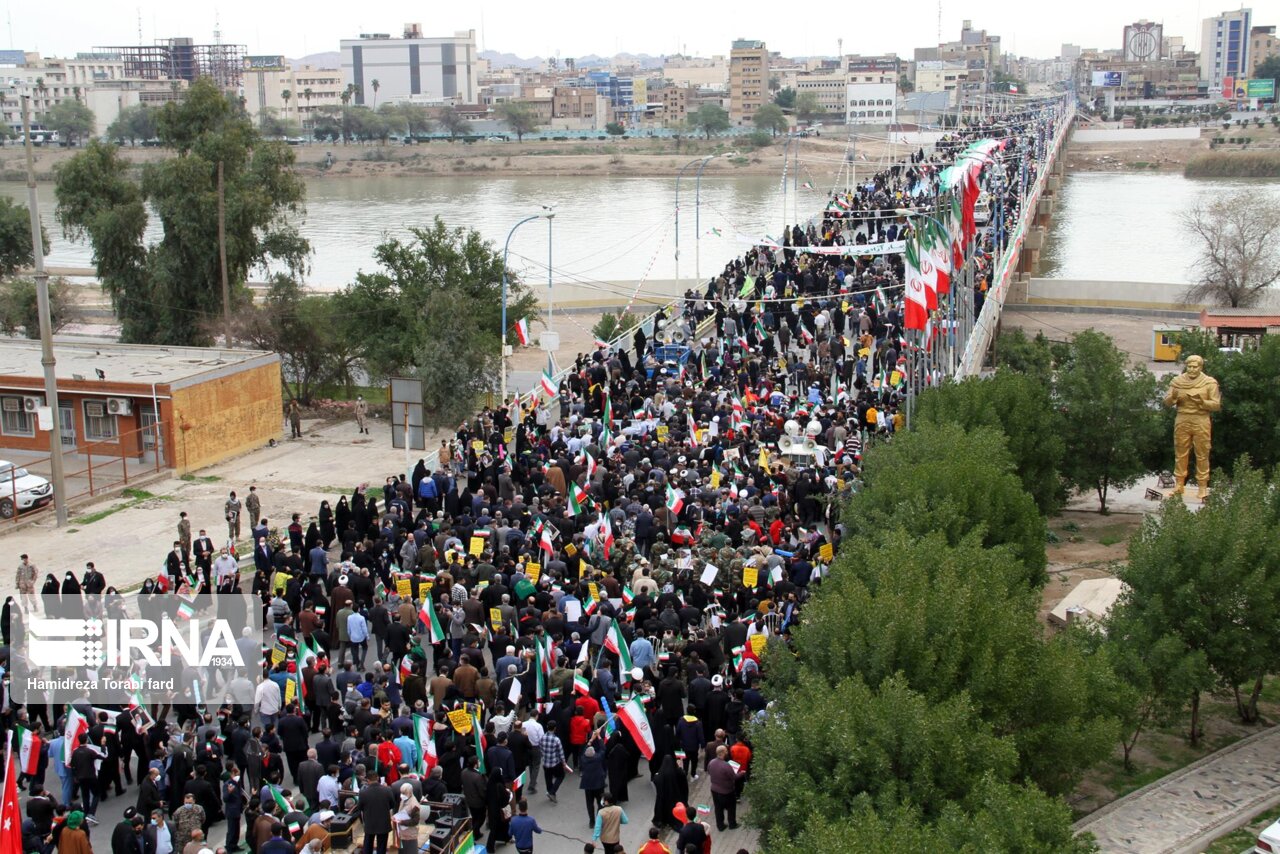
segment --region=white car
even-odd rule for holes
[[[47,480],[7,461],[0,460],[0,519],[12,519],[16,513],[41,507],[53,500],[53,487]]]
[[[1252,850],[1255,854],[1271,854],[1271,852],[1280,852],[1280,821],[1276,821],[1263,830],[1257,838],[1255,846]]]

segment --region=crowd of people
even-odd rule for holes
[[[320,854],[357,821],[365,854],[410,853],[426,843],[425,828],[457,813],[466,816],[473,841],[529,853],[544,830],[536,818],[576,787],[587,851],[621,852],[624,824],[648,824],[642,854],[711,852],[714,834],[738,827],[738,803],[752,772],[752,722],[768,719],[765,648],[785,643],[841,546],[840,498],[858,485],[863,448],[902,429],[902,405],[911,380],[902,337],[902,261],[896,253],[857,255],[857,246],[899,239],[916,225],[901,209],[932,198],[939,173],[973,138],[995,136],[1011,156],[992,165],[988,185],[1016,212],[1022,152],[1034,146],[1045,115],[1012,116],[1000,127],[958,132],[836,197],[820,219],[787,229],[781,246],[753,248],[672,311],[660,312],[624,346],[581,354],[555,392],[479,412],[416,469],[321,504],[313,517],[276,509],[254,489],[226,499],[224,546],[181,514],[161,571],[135,594],[120,594],[91,563],[81,577],[48,575],[36,599],[39,572],[24,554],[2,620],[6,650],[25,612],[85,613],[86,595],[102,596],[104,613],[137,612],[168,620],[191,596],[243,593],[261,608],[266,638],[238,641],[252,665],[226,678],[188,668],[169,693],[117,705],[6,703],[4,723],[45,739],[35,768],[25,768],[24,852],[87,853],[99,803],[114,796],[131,803],[111,835],[112,854]],[[1001,228],[985,230],[972,251],[978,304]],[[653,786],[653,812],[628,815],[636,785]],[[691,801],[705,777],[712,804],[705,812]],[[225,845],[209,845],[211,827],[224,823]]]

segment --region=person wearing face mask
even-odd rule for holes
[[[245,790],[242,784],[241,772],[234,762],[227,762],[228,779],[222,784],[222,800],[227,823],[226,848],[228,852],[235,852],[240,846],[242,817],[247,801]]]
[[[394,817],[400,854],[416,854],[419,844],[419,829],[422,817],[420,804],[413,794],[413,789],[410,784],[406,783],[399,786],[400,798],[399,808]]]

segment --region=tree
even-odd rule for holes
[[[411,228],[409,241],[394,239],[382,243],[375,252],[379,271],[357,274],[356,281],[335,296],[342,316],[360,319],[360,329],[378,331],[358,338],[357,353],[362,367],[375,382],[394,375],[412,375],[424,380],[424,401],[428,419],[434,425],[455,423],[473,413],[476,397],[493,388],[498,378],[501,331],[501,286],[503,267],[501,255],[474,230],[448,227],[437,217],[429,228]],[[517,280],[508,280],[508,317],[538,318],[537,298]]]
[[[292,97],[292,91],[288,89],[283,89],[281,93],[281,97],[284,104],[284,110],[286,117],[288,117],[289,111],[289,103]]]
[[[340,302],[327,295],[305,293],[295,279],[281,274],[275,278],[265,296],[258,303],[246,305],[235,317],[234,338],[254,348],[277,353],[281,356],[281,379],[287,396],[309,405],[318,387],[349,382],[358,338],[358,321],[342,316]]]
[[[825,109],[821,104],[816,93],[811,91],[806,91],[798,94],[795,99],[794,110],[796,115],[800,120],[808,122],[821,115],[825,114]]]
[[[1263,80],[1280,78],[1280,55],[1273,54],[1267,58],[1255,68],[1251,78],[1256,79]]]
[[[602,315],[600,319],[591,329],[593,335],[597,340],[609,342],[640,325],[641,318],[634,314],[626,312],[615,313],[607,312]]]
[[[40,338],[37,290],[35,280],[27,278],[8,278],[0,284],[0,332],[11,336],[21,334],[30,339]],[[48,281],[51,327],[53,334],[78,319],[79,315],[72,292],[72,286],[59,276]]]
[[[951,545],[958,544],[973,534],[988,548],[1006,545],[1025,567],[1024,582],[1031,588],[1044,584],[1046,567],[1044,522],[1013,469],[1013,460],[1000,431],[982,427],[968,432],[956,424],[927,424],[896,437],[892,445],[874,447],[865,457],[864,488],[850,499],[844,514],[849,537],[876,536],[901,524],[914,535],[940,531]]]
[[[619,122],[614,121],[606,123],[605,129],[607,134],[613,136],[621,136],[625,134],[626,130],[624,126]]]
[[[529,105],[522,102],[510,101],[499,104],[496,111],[499,118],[511,131],[517,135],[518,142],[522,142],[523,136],[536,130],[539,125],[539,121],[537,116]]]
[[[380,81],[376,78],[371,80],[371,86],[374,95],[373,100],[373,108],[376,109],[377,105],[377,94],[380,88]]]
[[[10,198],[0,198],[0,277],[10,277],[20,269],[29,268],[34,265],[30,212],[25,206],[19,205]],[[48,255],[49,241],[42,226],[42,241],[45,254]]]
[[[98,275],[122,324],[122,340],[133,343],[172,344],[210,344],[207,319],[223,312],[217,223],[218,165],[223,164],[226,219],[226,260],[234,307],[249,300],[245,284],[250,269],[277,267],[298,275],[305,269],[310,247],[285,217],[300,212],[306,188],[292,170],[294,155],[286,144],[262,140],[247,116],[238,113],[211,79],[193,82],[183,102],[166,104],[157,117],[157,137],[177,155],[145,166],[139,183],[115,146],[95,141],[56,169],[57,218],[68,238],[90,240]],[[150,206],[163,227],[160,241],[147,246],[144,236]]]
[[[264,108],[259,115],[259,129],[264,137],[279,139],[300,135],[301,127],[295,122],[287,118],[282,117],[272,108]]]
[[[707,139],[729,129],[730,125],[729,116],[725,110],[713,104],[703,104],[690,118],[691,125],[699,132],[703,133]]]
[[[774,97],[773,102],[785,111],[794,109],[796,96],[796,92],[793,88],[787,87],[779,90]]]
[[[1280,280],[1280,204],[1269,194],[1253,189],[1213,195],[1196,204],[1181,216],[1182,226],[1200,251],[1191,271],[1194,282],[1182,297],[1188,303],[1206,302],[1233,307],[1255,306],[1271,285]]]
[[[42,121],[46,128],[57,132],[62,138],[74,146],[81,138],[90,136],[94,132],[95,116],[91,109],[78,101],[71,99],[64,99],[56,104],[44,114]]]
[[[154,111],[145,105],[138,105],[124,108],[107,129],[105,137],[117,143],[123,143],[127,141],[132,145],[136,145],[138,141],[146,141],[156,138],[156,128]]]
[[[450,138],[455,138],[461,134],[466,135],[470,130],[470,121],[454,107],[448,106],[443,109],[437,117],[441,127],[449,133]]]
[[[1108,492],[1112,486],[1123,488],[1133,483],[1148,470],[1146,461],[1157,441],[1160,422],[1155,379],[1144,366],[1126,370],[1126,358],[1107,335],[1087,329],[1073,337],[1066,362],[1057,373],[1054,385],[1055,399],[1062,412],[1063,436],[1066,446],[1062,472],[1067,484],[1081,491],[1092,490],[1097,494],[1100,512],[1106,513]]]
[[[1200,693],[1210,685],[1194,657],[1199,655],[1220,684],[1234,692],[1241,719],[1255,721],[1263,674],[1273,672],[1280,660],[1280,632],[1273,617],[1280,600],[1280,554],[1273,535],[1280,520],[1280,482],[1269,482],[1245,460],[1236,468],[1232,482],[1214,489],[1203,506],[1193,513],[1181,500],[1165,501],[1158,518],[1150,515],[1130,541],[1128,564],[1117,573],[1128,587],[1113,621],[1139,650],[1167,637],[1175,639],[1169,654],[1176,666],[1186,671],[1175,685],[1190,686],[1190,741],[1196,745],[1201,735],[1199,716]],[[1240,696],[1240,685],[1250,683],[1248,698]]]
[[[753,122],[757,128],[768,132],[775,137],[780,132],[786,133],[790,125],[781,107],[774,103],[769,103],[761,106],[753,116]]]
[[[1033,497],[1041,514],[1048,515],[1060,506],[1062,495],[1060,472],[1064,450],[1059,417],[1051,405],[1047,382],[1003,367],[991,379],[975,378],[926,390],[920,397],[916,423],[956,423],[968,431],[981,426],[1002,430],[1023,488]]]
[[[1042,332],[1037,332],[1034,339],[1029,339],[1021,328],[1013,327],[1002,330],[997,337],[993,352],[996,364],[1030,376],[1047,386],[1051,382],[1054,367],[1066,359],[1067,352],[1066,345],[1049,341]]]
[[[909,94],[915,90],[914,84],[910,80],[905,74],[901,74],[898,80],[897,87],[899,92],[903,94]]]

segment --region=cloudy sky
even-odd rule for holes
[[[220,25],[223,41],[247,44],[250,53],[298,56],[338,49],[340,39],[364,32],[400,33],[405,22],[421,22],[426,35],[450,35],[457,30],[476,29],[484,48],[529,56],[630,53],[711,55],[726,53],[734,37],[761,39],[785,55],[835,55],[839,37],[846,53],[896,52],[909,58],[913,48],[938,42],[938,4],[914,0],[880,3],[814,3],[797,7],[771,0],[681,2],[657,0],[636,4],[577,4],[523,0],[480,0],[451,4],[383,0],[368,6],[324,0],[271,2],[234,0],[194,3],[144,1],[140,4],[97,0],[61,0],[53,7],[10,0],[3,46],[38,51],[47,56],[71,55],[98,45],[137,44],[140,28],[144,42],[171,36],[191,36],[199,42],[212,42],[214,28]],[[1064,41],[1088,47],[1120,48],[1123,25],[1145,18],[1163,22],[1166,35],[1182,35],[1190,49],[1198,48],[1200,20],[1230,7],[1217,0],[1080,0],[1063,4],[1039,0],[943,0],[941,25],[944,41],[957,38],[963,18],[1002,37],[1005,51],[1036,57],[1055,57]],[[1280,4],[1272,0],[1254,6],[1256,24],[1280,24]],[[834,7],[844,10],[834,18],[815,10]]]

